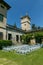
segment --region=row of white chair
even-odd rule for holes
[[[20,54],[28,53],[37,49],[41,48],[42,45],[38,44],[36,45],[24,45],[16,46],[12,46],[5,48],[2,49],[6,51],[16,50],[17,53],[22,53]]]

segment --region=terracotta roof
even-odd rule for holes
[[[7,9],[8,9],[12,8],[3,0],[0,0],[0,4],[1,3],[7,7]]]

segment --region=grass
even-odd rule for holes
[[[37,50],[26,55],[27,54],[23,55],[17,54],[16,53],[15,51],[8,52],[2,51],[0,49],[0,65],[43,65],[43,48],[42,48],[38,50]]]

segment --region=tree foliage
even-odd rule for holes
[[[37,26],[34,24],[32,24],[32,30],[37,30]]]
[[[24,44],[26,44],[30,43],[30,39],[34,38],[38,41],[35,41],[41,43],[41,39],[43,38],[43,32],[33,32],[35,33],[30,33],[22,35],[22,39]]]
[[[16,22],[13,26],[15,27],[13,28],[17,28]]]

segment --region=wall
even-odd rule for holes
[[[3,16],[3,22],[0,21],[0,27],[4,27],[5,29],[6,25],[6,21],[7,13],[7,8],[2,4],[0,4],[0,14],[4,15]],[[5,7],[3,9],[1,6],[1,5]]]
[[[22,24],[20,25],[22,25],[22,29],[27,31],[31,29],[31,27],[29,23],[27,22]],[[25,24],[26,24],[26,25],[25,26]]]

